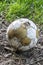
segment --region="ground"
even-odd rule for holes
[[[8,40],[6,38],[6,30],[7,28],[10,23],[6,22],[4,18],[5,17],[0,15],[0,65],[43,65],[43,29],[42,31],[43,25],[37,27],[41,28],[40,29],[40,36],[38,42],[38,44],[39,46],[35,48],[33,48],[27,51],[18,53],[17,51],[16,54],[11,46],[9,46]],[[22,54],[21,55],[21,53],[22,53]]]

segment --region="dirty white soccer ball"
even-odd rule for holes
[[[37,26],[30,20],[25,18],[21,18],[19,19],[18,19],[14,21],[8,26],[6,36],[8,40],[10,45],[11,45],[15,48],[15,52],[18,48],[18,50],[25,51],[36,46],[38,39],[39,35]]]

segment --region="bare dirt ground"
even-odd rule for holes
[[[40,36],[38,42],[38,47],[30,49],[30,50],[23,52],[16,52],[16,54],[11,46],[9,46],[8,40],[6,38],[6,30],[9,24],[10,23],[7,23],[4,19],[4,17],[0,15],[0,65],[43,65],[43,25],[39,26],[40,30]]]

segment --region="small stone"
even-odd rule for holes
[[[28,61],[31,59],[26,59],[26,64],[27,64],[31,63]]]
[[[11,51],[15,51],[14,50],[13,48],[5,47],[4,48]]]
[[[20,59],[19,58],[15,58],[14,61],[16,64],[20,64]]]
[[[8,44],[8,42],[7,41],[3,41],[4,44]]]
[[[31,58],[30,65],[34,63],[34,60],[32,59]]]
[[[38,61],[38,65],[42,65],[39,63]]]
[[[7,27],[8,27],[10,23],[9,23],[5,21],[6,28]]]
[[[7,54],[4,54],[4,57],[8,57],[12,55],[11,53]]]
[[[6,29],[7,28],[5,24],[2,24],[2,29]]]
[[[36,45],[38,46],[36,47],[41,48],[41,45],[39,44]]]
[[[6,32],[6,29],[1,29],[1,32]]]
[[[24,58],[22,59],[21,60],[21,64],[26,64],[26,59]]]

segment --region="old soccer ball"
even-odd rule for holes
[[[18,48],[18,50],[25,51],[36,46],[38,40],[39,34],[37,26],[34,24],[36,23],[34,23],[30,20],[26,18],[22,18],[18,19],[14,21],[8,26],[6,36],[8,40],[10,45],[11,45],[15,48],[15,52]]]

